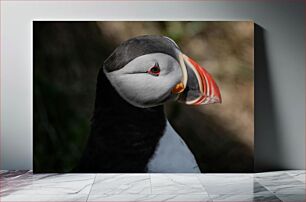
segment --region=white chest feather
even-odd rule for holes
[[[193,155],[186,144],[181,138],[174,130],[167,120],[167,125],[164,134],[160,140],[154,155],[151,159],[148,164],[148,172],[153,173],[199,173],[201,172]]]

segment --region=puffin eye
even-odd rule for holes
[[[158,64],[156,63],[153,67],[149,68],[151,69],[146,72],[148,73],[155,76],[159,76],[160,72],[160,69]]]

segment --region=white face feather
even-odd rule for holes
[[[126,101],[135,106],[144,108],[149,107],[156,106],[162,104],[166,101],[168,101],[171,97],[176,96],[171,94],[171,91],[174,86],[181,81],[182,77],[181,69],[178,62],[171,56],[167,54],[159,53],[154,53],[150,54],[146,54],[136,58],[127,64],[122,68],[118,70],[111,72],[105,72],[106,76],[117,91]],[[155,64],[158,64],[160,69],[160,74],[157,76],[147,73]]]

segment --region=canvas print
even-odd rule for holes
[[[34,21],[33,25],[34,97],[34,173],[54,172],[59,173],[186,173],[233,172],[253,172],[254,132],[254,64],[253,51],[254,23],[249,21],[218,22],[210,21],[170,21],[140,22],[108,21],[84,22]]]

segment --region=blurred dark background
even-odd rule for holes
[[[197,107],[174,103],[167,104],[166,109],[168,118],[173,126],[186,142],[195,156],[202,172],[253,172],[254,128],[254,61],[253,55],[254,49],[254,26],[252,22],[177,22],[173,21],[169,22],[46,22],[38,21],[33,23],[34,59],[34,162],[34,172],[69,172],[77,163],[85,146],[89,132],[90,119],[93,111],[97,73],[103,62],[118,44],[132,37],[145,34],[154,34],[165,35],[175,40],[185,54],[194,59],[211,73],[220,87],[223,101],[221,105],[206,105]]]

